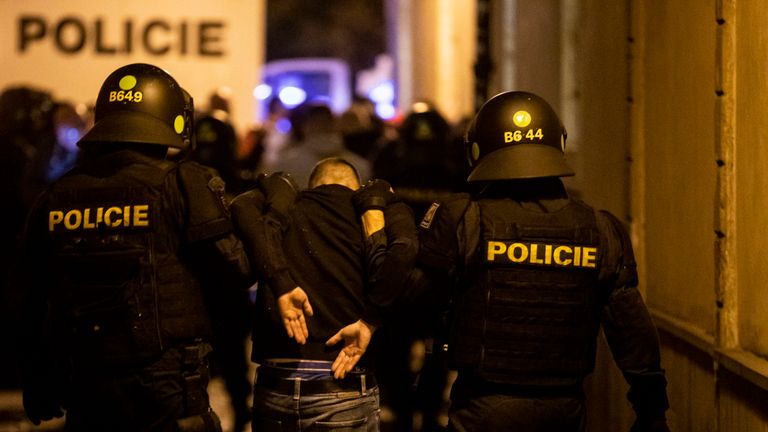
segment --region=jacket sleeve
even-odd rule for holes
[[[289,292],[297,286],[289,272],[289,266],[282,247],[283,234],[286,224],[290,222],[285,217],[276,217],[269,211],[264,195],[259,189],[252,189],[236,197],[230,205],[236,233],[242,240],[249,260],[252,264],[257,277],[267,282],[268,286],[273,290],[276,297]]]
[[[629,236],[619,220],[609,213],[603,211],[598,213],[598,226],[601,231],[601,241],[605,244],[601,280],[606,290],[606,301],[602,313],[602,322],[605,335],[615,361],[630,386],[628,396],[639,421],[648,422],[663,419],[669,406],[666,390],[666,380],[664,371],[661,366],[659,341],[657,331],[647,308],[637,287],[638,281],[634,256]]]
[[[418,240],[412,210],[404,202],[396,202],[384,208],[385,228],[376,232],[366,240],[368,262],[367,265],[368,283],[367,299],[369,304],[363,319],[372,324],[377,325],[380,320],[378,314],[381,310],[389,308],[402,296],[405,287],[404,279],[413,268],[418,250]]]
[[[406,303],[413,305],[426,304],[441,310],[445,309],[452,295],[456,280],[460,274],[467,260],[466,227],[466,219],[472,208],[469,194],[456,194],[441,202],[433,203],[420,222],[418,228],[419,249],[416,261],[416,267],[408,276],[406,284],[408,288],[405,298]]]

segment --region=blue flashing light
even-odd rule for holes
[[[260,100],[267,100],[272,94],[272,87],[267,84],[261,84],[254,88],[253,93],[254,97]]]
[[[290,132],[292,127],[290,120],[286,118],[279,118],[275,123],[275,129],[279,132],[283,134],[286,134]]]
[[[369,92],[369,98],[376,103],[390,102],[394,101],[395,97],[394,85],[393,85],[392,81],[383,81],[372,88]]]
[[[305,101],[307,97],[306,91],[298,87],[291,86],[287,86],[280,89],[279,94],[279,98],[284,105],[289,108],[293,108],[299,105]]]
[[[395,108],[393,104],[389,102],[384,102],[382,103],[377,103],[375,107],[376,112],[379,117],[386,120],[392,119],[396,114]]]

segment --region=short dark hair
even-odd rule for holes
[[[345,159],[340,157],[331,157],[323,159],[316,163],[310,175],[308,185],[309,189],[325,184],[339,184],[347,186],[353,189],[357,189],[360,184],[360,178],[357,169],[349,162]]]

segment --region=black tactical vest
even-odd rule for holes
[[[176,175],[178,164],[162,161],[127,164],[115,174],[107,177],[94,174],[87,169],[78,169],[61,179],[50,191],[47,210],[48,229],[52,250],[51,260],[57,286],[50,289],[54,314],[58,319],[74,360],[81,364],[112,365],[138,362],[155,357],[173,340],[186,340],[208,334],[209,324],[200,286],[179,259],[182,210],[174,207],[165,199],[170,176]]]
[[[481,200],[476,203],[479,207],[481,237],[474,263],[467,272],[469,288],[457,305],[450,348],[456,366],[473,372],[486,381],[504,384],[527,386],[569,386],[578,384],[594,367],[596,337],[599,326],[597,306],[598,277],[601,253],[594,211],[585,204],[573,201],[557,212],[547,213],[526,210],[513,200]]]

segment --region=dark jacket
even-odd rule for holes
[[[416,252],[415,230],[410,209],[402,203],[392,205],[385,214],[387,227],[366,239],[358,216],[352,204],[353,190],[339,185],[323,185],[300,193],[295,205],[286,218],[276,218],[268,214],[249,223],[242,235],[252,260],[259,271],[261,281],[257,298],[257,318],[254,324],[252,359],[257,362],[270,358],[294,358],[318,360],[334,360],[338,354],[340,346],[327,347],[324,342],[345,326],[362,319],[371,324],[379,324],[382,310],[396,302],[401,293],[402,284],[396,284],[394,276],[403,274],[412,266]],[[299,286],[307,293],[315,315],[307,318],[309,338],[305,345],[298,345],[286,335],[276,307],[276,298]],[[367,365],[364,356],[360,366]]]

